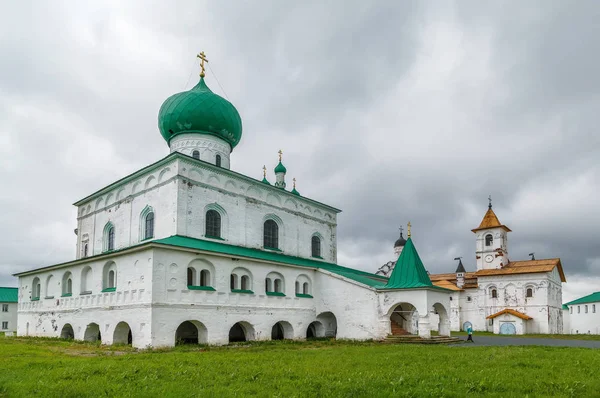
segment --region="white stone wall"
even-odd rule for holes
[[[194,151],[199,151],[199,159],[212,164],[216,164],[216,156],[221,155],[221,167],[228,169],[230,168],[230,157],[231,149],[229,144],[216,136],[206,135],[201,136],[196,133],[192,133],[188,134],[181,134],[174,137],[170,143],[170,151],[173,152],[177,151],[186,155],[192,157]]]
[[[564,333],[573,334],[600,334],[600,302],[596,302],[592,303],[576,304],[569,306],[568,310],[563,311],[566,319]]]
[[[115,250],[135,245],[142,240],[140,224],[142,211],[148,206],[152,207],[155,215],[154,228],[154,238],[164,238],[176,234],[177,178],[177,162],[174,161],[155,170],[151,170],[132,180],[116,187],[111,191],[84,203],[78,207],[78,241],[76,258],[82,258],[84,243],[88,242],[88,256],[96,255],[103,252],[104,229],[109,221],[115,226]]]
[[[0,302],[0,333],[11,333],[17,331],[17,317],[18,303],[12,303]],[[2,322],[8,322],[8,328],[3,330],[2,326]],[[8,312],[2,312],[3,305],[8,305]]]
[[[507,248],[508,244],[507,239],[508,239],[507,232],[502,228],[492,228],[476,232],[476,264],[478,270],[485,269],[499,269],[508,263],[508,252]],[[491,234],[493,239],[492,246],[486,246],[485,237]]]
[[[532,320],[525,320],[510,314],[503,314],[493,319],[493,326],[491,331],[496,334],[500,334],[500,329],[504,323],[508,323],[512,324],[515,328],[515,334],[522,335],[528,333],[532,333],[528,329],[528,325]]]
[[[179,168],[182,178],[179,184],[177,226],[177,234],[198,238],[203,238],[205,234],[205,214],[208,209],[218,210],[222,218],[222,236],[226,243],[254,248],[263,248],[263,225],[267,218],[275,219],[279,227],[279,249],[285,254],[307,258],[311,258],[311,237],[316,234],[321,240],[321,257],[326,261],[337,262],[336,213],[328,208],[257,181],[250,181],[244,178],[236,178],[225,172],[188,161],[181,161]]]

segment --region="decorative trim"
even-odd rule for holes
[[[195,290],[212,291],[216,291],[216,289],[214,287],[210,286],[199,286],[189,285],[186,287],[190,290]]]
[[[231,289],[231,293],[251,294],[253,294],[255,293],[251,290],[233,289]]]
[[[306,294],[296,293],[296,297],[303,298],[315,298],[312,295],[308,294]]]
[[[101,291],[103,293],[110,292],[114,292],[116,291],[116,287],[112,287],[114,288],[106,288]]]
[[[72,293],[64,293],[66,294],[62,294],[61,297],[71,297],[72,295]]]
[[[266,292],[267,297],[268,296],[272,296],[285,297],[286,295],[284,293],[280,292]]]

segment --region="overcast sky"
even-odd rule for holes
[[[509,259],[560,257],[569,282],[564,285],[564,302],[600,289],[600,133],[600,5],[595,1],[455,1],[212,1],[144,1],[0,1],[0,285],[17,286],[10,274],[75,258],[76,200],[169,154],[157,127],[158,108],[169,95],[192,87],[198,80],[196,53],[204,49],[210,61],[206,81],[215,92],[227,97],[241,113],[244,129],[241,142],[232,155],[232,169],[260,179],[264,163],[272,171],[281,147],[289,178],[297,177],[300,194],[342,209],[338,219],[338,263],[374,272],[382,263],[391,260],[399,226],[412,221],[414,242],[429,272],[454,272],[454,257],[463,256],[467,271],[475,270],[474,235],[469,230],[478,226],[487,208],[487,197],[491,194],[498,219],[514,231],[509,235]]]

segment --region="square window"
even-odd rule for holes
[[[468,302],[471,302],[472,298],[471,300],[471,296],[468,296],[467,299]]]
[[[4,321],[6,322],[2,322],[2,328],[3,330],[7,330],[8,328],[8,322]]]
[[[8,312],[8,304],[2,304],[2,312]]]

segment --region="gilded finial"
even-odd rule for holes
[[[490,194],[488,198],[489,202],[488,208],[491,209],[492,209],[492,198]]]
[[[409,239],[411,236],[411,224],[412,223],[408,222],[407,227],[407,235]]]
[[[279,162],[283,161],[282,160],[282,154],[283,154],[282,150],[280,150],[278,151],[279,157]]]
[[[297,188],[296,187],[296,178],[293,178],[293,189]]]
[[[197,55],[197,59],[198,58],[201,60],[200,63],[201,68],[200,77],[205,77],[205,62],[209,63],[208,62],[208,60],[205,55],[204,50]]]
[[[263,177],[266,178],[266,171],[267,173],[266,165],[263,165]]]

